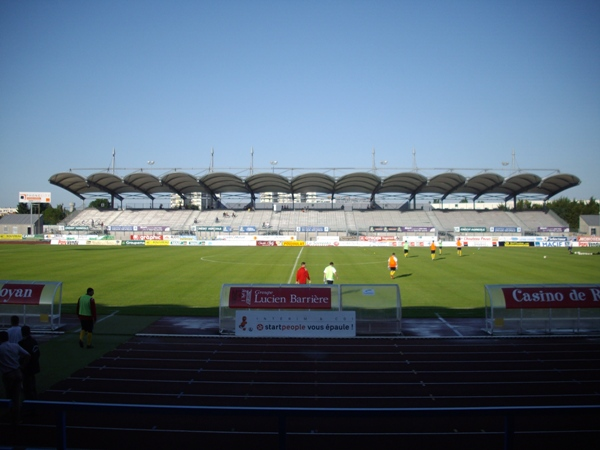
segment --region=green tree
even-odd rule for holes
[[[579,219],[581,215],[591,215],[599,213],[599,206],[596,200],[592,196],[587,203],[581,200],[571,200],[565,197],[562,197],[554,201],[547,203],[547,207],[568,223],[571,231],[576,231],[579,227]]]
[[[64,219],[67,215],[63,205],[59,204],[55,209],[51,205],[43,211],[44,224],[49,225],[55,225]]]
[[[50,204],[46,203],[34,203],[32,209],[34,214],[38,214],[38,213],[42,214],[49,206],[50,208]],[[17,214],[30,214],[31,210],[29,206],[31,204],[27,203],[19,203],[17,206]]]
[[[17,208],[17,214],[30,214],[29,204],[27,203],[18,203]]]
[[[99,209],[106,209],[110,208],[110,201],[107,199],[100,198],[102,199],[97,199],[91,202],[90,201],[89,207],[91,207]]]
[[[584,215],[596,215],[600,214],[600,204],[595,200],[593,195],[585,205],[583,205],[581,214]]]
[[[593,196],[587,202],[580,200],[572,200],[565,197],[561,197],[546,204],[546,209],[551,210],[561,218],[567,222],[571,231],[577,231],[579,227],[579,219],[581,215],[592,215],[599,214],[600,206]],[[533,204],[527,200],[518,200],[515,211],[540,210],[544,209],[542,205]],[[510,211],[511,209],[501,204],[497,206],[497,210]]]
[[[518,200],[516,206],[516,210],[514,211],[529,211],[542,210],[544,206],[537,204],[533,204],[531,201],[527,200]]]

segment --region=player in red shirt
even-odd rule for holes
[[[305,262],[302,262],[300,267],[297,272],[296,277],[296,284],[306,284],[311,282],[309,273],[307,269],[306,270]]]

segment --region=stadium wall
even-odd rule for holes
[[[596,240],[582,241],[552,215],[536,212],[510,213],[498,211],[481,212],[467,211],[359,211],[332,212],[316,211],[285,211],[274,213],[270,211],[255,211],[224,215],[216,222],[215,212],[147,210],[137,211],[101,211],[91,208],[77,215],[68,223],[52,229],[43,239],[59,245],[196,245],[248,246],[256,245],[366,246],[401,246],[406,239],[411,247],[428,247],[433,240],[443,247],[453,247],[458,238],[467,246],[488,247],[523,244],[534,246],[597,246]],[[116,242],[108,243],[97,243],[106,240]]]
[[[328,240],[306,241],[300,240],[293,236],[249,236],[244,239],[238,236],[234,239],[205,239],[183,238],[168,236],[161,236],[161,239],[94,239],[96,236],[82,236],[78,237],[68,236],[54,236],[48,237],[52,245],[125,246],[268,246],[274,247],[279,246],[306,246],[361,247],[389,247],[402,249],[405,239],[409,244],[410,248],[428,248],[432,240],[432,237],[422,237],[406,236],[401,239],[366,239],[346,241],[332,239]],[[600,238],[583,237],[579,240],[566,238],[523,236],[506,236],[490,237],[482,236],[480,237],[467,237],[461,238],[464,247],[565,247],[600,247]],[[456,240],[436,241],[436,245],[446,248],[456,247]]]

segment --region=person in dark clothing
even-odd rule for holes
[[[22,396],[22,379],[21,364],[26,364],[30,357],[27,351],[17,344],[9,342],[7,331],[0,331],[0,370],[5,391],[6,397],[12,401],[11,407],[8,416],[13,423],[17,424],[21,422]]]
[[[24,325],[22,328],[23,339],[18,344],[29,353],[30,357],[27,363],[22,362],[23,385],[24,397],[27,400],[33,400],[37,399],[36,376],[40,371],[40,352],[39,345],[36,339],[31,334],[30,326]]]

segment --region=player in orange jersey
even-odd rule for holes
[[[388,259],[388,268],[390,272],[390,278],[393,279],[397,269],[398,264],[398,260],[394,252],[392,254]]]

